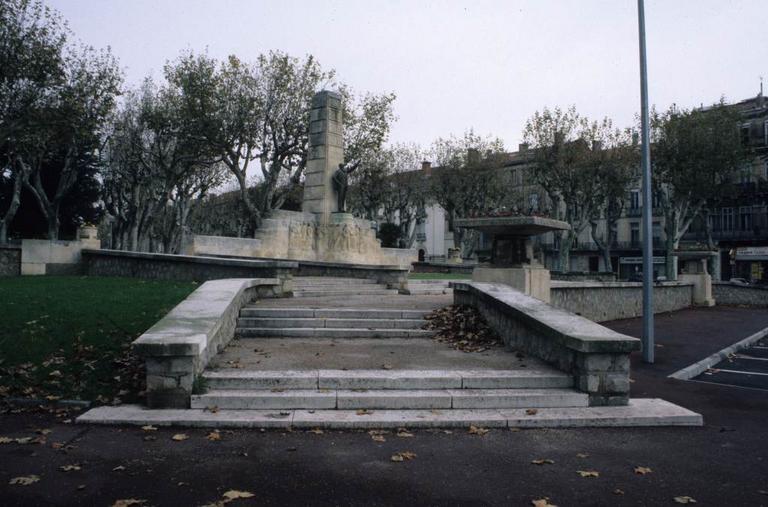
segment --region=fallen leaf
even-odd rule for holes
[[[589,457],[589,454],[585,453],[578,453],[575,455],[579,458],[585,458]]]
[[[677,496],[673,498],[675,502],[681,504],[690,504],[697,503],[696,500],[689,496]]]
[[[373,441],[378,442],[386,442],[386,440],[384,436],[382,435],[372,435],[371,438]]]
[[[324,430],[323,430],[319,428],[314,428],[308,431],[311,433],[316,434],[324,434]]]
[[[15,441],[15,439],[8,437],[0,437],[0,444],[7,444]]]
[[[368,409],[358,409],[356,412],[357,415],[369,415],[373,413],[373,411]]]
[[[74,471],[82,470],[81,469],[80,465],[76,464],[71,464],[73,465],[64,465],[59,467],[59,469],[65,472]]]
[[[121,471],[126,469],[126,467],[122,465],[120,465],[113,468],[112,471]]]
[[[140,499],[128,498],[130,499],[118,499],[113,503],[112,507],[128,507],[136,505],[141,505],[145,504],[148,500]]]
[[[205,407],[204,411],[207,411],[211,413],[215,413],[219,412],[219,410],[218,406],[207,406],[209,407]]]
[[[221,496],[225,499],[225,503],[227,503],[237,499],[250,498],[256,496],[252,493],[247,491],[230,490],[226,492]]]
[[[549,503],[549,499],[550,498],[546,497],[541,499],[532,500],[531,503],[534,507],[557,507],[556,505],[552,504]]]
[[[391,456],[391,461],[396,462],[401,462],[407,460],[411,460],[418,456],[414,453],[409,451],[401,451]]]
[[[529,408],[531,409],[526,409],[526,415],[535,415],[539,412],[538,411],[537,409]]]
[[[645,475],[652,472],[652,469],[648,467],[638,466],[634,468],[634,473],[640,475]]]
[[[28,476],[24,476],[13,478],[9,481],[9,485],[18,485],[27,486],[37,482],[40,480],[40,477],[36,475],[30,475]]]
[[[407,431],[407,430],[400,428],[396,434],[397,437],[404,438],[409,438],[414,437],[414,434]]]
[[[475,434],[481,436],[483,436],[489,432],[490,430],[472,425],[469,428],[468,433],[471,434]]]
[[[144,431],[157,431],[158,428],[152,425],[146,425],[141,427],[141,429]]]
[[[394,367],[390,364],[386,363],[382,365],[382,369],[387,370],[392,370],[393,368]]]
[[[209,440],[210,441],[217,441],[221,440],[221,435],[219,431],[218,430],[214,430],[207,434],[205,438]]]
[[[553,460],[549,459],[536,459],[531,461],[531,463],[537,465],[552,464],[556,463]]]
[[[596,478],[599,477],[599,472],[592,470],[578,470],[577,472],[580,476],[585,478],[592,477]]]
[[[183,441],[189,438],[189,436],[185,434],[180,434],[182,433],[173,435],[172,440],[177,441]]]
[[[613,494],[616,495],[623,495],[626,493],[621,489],[617,488],[613,490]]]

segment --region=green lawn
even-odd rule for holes
[[[471,273],[410,273],[408,278],[414,280],[456,280],[471,279]]]
[[[140,363],[130,351],[130,343],[194,290],[197,285],[190,282],[151,281],[123,278],[34,276],[24,277],[0,278],[0,395],[98,400],[106,403],[117,397],[124,401],[134,399],[141,388],[142,372]]]

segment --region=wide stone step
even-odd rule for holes
[[[445,288],[439,289],[441,288],[429,289],[419,289],[409,288],[409,295],[435,295],[452,294],[453,290],[449,288]]]
[[[327,290],[318,289],[294,289],[293,293],[294,297],[324,297],[347,296],[383,295],[391,295],[400,293],[397,289],[377,288],[373,288],[369,289],[365,288],[354,288],[356,287],[343,288],[339,287],[338,289],[335,288]]]
[[[258,318],[240,317],[237,322],[238,328],[336,328],[391,329],[419,329],[427,322],[422,319],[356,319],[334,318]]]
[[[476,409],[376,410],[363,412],[356,410],[222,410],[212,411],[204,409],[149,409],[139,405],[101,406],[88,411],[77,419],[78,424],[118,424],[193,427],[272,428],[290,429],[315,428],[333,429],[408,428],[466,428],[472,426],[491,428],[534,428],[699,426],[704,423],[701,415],[660,399],[632,399],[627,406],[549,408],[537,409],[535,415],[527,409]]]
[[[292,409],[438,409],[538,408],[549,407],[588,407],[588,395],[569,389],[461,389],[439,390],[301,390],[277,389],[268,390],[219,390],[192,397],[192,408],[209,408],[247,410]]]
[[[357,390],[361,389],[378,390],[493,389],[536,389],[569,388],[573,387],[573,379],[570,375],[556,371],[520,370],[291,370],[269,371],[230,369],[204,371],[203,376],[206,386],[212,390],[231,389],[238,390],[305,389]]]
[[[361,328],[309,328],[297,327],[287,328],[265,327],[242,327],[238,326],[235,331],[235,336],[241,338],[276,337],[317,338],[431,338],[436,332],[431,330],[392,328],[379,329]]]
[[[369,284],[377,284],[377,281],[372,279],[356,278],[344,278],[322,277],[295,277],[293,280],[294,284],[309,285],[332,285],[345,284],[343,285],[358,284],[362,285]]]
[[[244,318],[333,318],[356,319],[420,319],[431,312],[424,310],[412,310],[362,309],[310,308],[297,307],[293,308],[266,308],[252,305],[248,305],[241,310],[240,316]]]

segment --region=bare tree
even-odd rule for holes
[[[452,136],[446,139],[440,138],[433,143],[430,151],[431,157],[437,165],[430,179],[430,195],[446,212],[449,229],[453,234],[454,247],[462,249],[462,257],[472,256],[477,240],[476,231],[460,228],[454,226],[456,219],[498,210],[509,196],[503,172],[499,170],[504,162],[504,150],[502,141],[498,138],[482,137],[469,130],[460,138]]]
[[[721,195],[733,182],[735,176],[750,157],[749,149],[741,142],[739,129],[740,117],[738,111],[721,101],[706,109],[685,110],[672,106],[663,115],[655,112],[652,117],[653,167],[653,191],[664,213],[664,222],[666,261],[666,275],[668,279],[675,279],[677,274],[674,267],[674,251],[678,248],[680,240],[709,199]]]

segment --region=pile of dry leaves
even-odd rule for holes
[[[453,305],[435,311],[425,317],[428,322],[425,329],[438,331],[433,338],[437,341],[448,344],[453,348],[465,352],[480,352],[503,345],[502,341],[498,336],[488,325],[480,313],[474,307]]]

